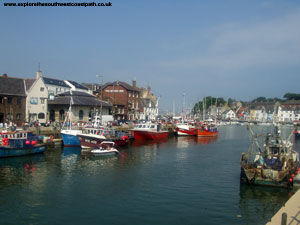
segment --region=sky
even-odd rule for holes
[[[248,101],[261,96],[282,98],[286,92],[300,93],[300,1],[296,0],[205,0],[188,0],[184,1],[172,0],[111,0],[112,7],[4,7],[3,2],[23,2],[19,0],[0,0],[0,74],[6,73],[10,77],[34,78],[39,64],[44,77],[73,80],[79,82],[89,82],[102,83],[119,80],[131,83],[135,78],[139,87],[151,86],[151,91],[159,98],[160,109],[172,111],[174,104],[176,111],[180,111],[185,99],[185,107],[191,107],[205,96],[232,98],[239,100]],[[90,2],[93,0],[69,0],[73,2]],[[53,2],[50,0],[40,0],[40,2]],[[96,75],[103,75],[98,79]],[[95,2],[106,2],[100,0]]]

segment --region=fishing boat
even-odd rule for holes
[[[133,128],[135,129],[131,129],[131,131],[135,140],[149,140],[164,139],[168,138],[168,131],[165,131],[161,130],[161,124],[147,123],[143,123],[145,124],[138,124]]]
[[[102,126],[100,127],[88,127],[84,128],[82,133],[77,135],[79,139],[81,147],[84,148],[97,148],[104,141],[111,141],[115,143],[117,147],[122,147],[127,145],[129,141],[128,140],[128,136],[123,132],[115,132],[114,130],[106,128]]]
[[[21,156],[33,154],[42,153],[46,150],[46,145],[44,144],[40,144],[36,136],[33,136],[33,134],[29,132],[15,132],[13,133],[3,134],[2,139],[2,143],[0,147],[0,158],[4,157],[8,157]]]
[[[177,124],[176,127],[176,132],[178,136],[195,136],[197,133],[197,131],[194,124],[191,124],[186,123],[182,124]]]
[[[61,134],[63,141],[64,146],[69,147],[80,147],[80,143],[77,135],[82,133],[82,130],[77,128],[72,127],[71,115],[73,102],[72,92],[70,90],[71,94],[70,103],[69,109],[67,113],[67,115],[62,127]]]
[[[199,137],[214,137],[218,136],[219,133],[217,128],[212,125],[200,125],[199,128],[196,129],[196,135]]]
[[[275,126],[272,133],[266,134],[254,134],[250,126],[249,129],[252,135],[252,141],[248,153],[242,153],[240,162],[241,168],[241,172],[240,177],[241,183],[244,183],[252,185],[262,185],[279,187],[288,188],[293,186],[293,178],[299,173],[300,169],[298,168],[299,164],[299,155],[296,151],[292,150],[293,145],[290,140],[292,133],[287,140],[283,140],[280,135],[280,132],[277,126]]]
[[[95,155],[115,155],[119,154],[119,152],[115,147],[115,143],[110,141],[104,141],[100,144],[99,148],[91,150],[91,153]]]

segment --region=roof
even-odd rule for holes
[[[37,79],[25,79],[26,92],[27,91],[28,91],[36,80]]]
[[[80,96],[89,97],[93,97],[95,96],[86,92],[78,91],[69,91],[65,92],[57,95],[60,96]]]
[[[8,77],[0,77],[0,94],[3,95],[7,95],[22,96],[26,96],[25,86],[24,81],[24,79]]]
[[[150,108],[156,108],[156,105],[154,101],[148,98],[141,98],[140,100],[141,106],[145,108],[149,108],[149,103],[151,102],[151,107]]]
[[[74,81],[68,80],[68,82],[69,82],[77,88],[87,90],[89,89],[85,86],[78,83]]]
[[[51,78],[42,77],[44,81],[44,83],[50,85],[54,85],[64,87],[70,88],[70,86],[69,86],[62,80],[55,79]]]
[[[89,94],[84,92],[76,91],[72,91],[72,95],[68,92],[63,93],[55,97],[54,100],[49,100],[48,103],[50,105],[69,105],[71,101],[71,95],[73,100],[73,105],[82,106],[89,106],[100,107],[102,102],[102,106],[105,107],[111,107],[113,106],[109,103],[103,101],[101,101],[92,95]]]
[[[138,89],[140,88],[134,87],[125,82],[121,81],[116,81],[114,82],[109,82],[103,85],[103,89],[104,89],[109,86],[121,86],[126,89],[132,91],[136,91],[140,92],[142,90]]]
[[[100,85],[95,83],[83,83],[81,84],[89,89],[94,91],[94,90],[96,86],[97,91],[99,89],[100,91]]]

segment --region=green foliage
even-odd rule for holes
[[[212,105],[222,106],[226,104],[226,102],[223,97],[216,98],[209,96],[208,96],[204,98],[203,101],[196,102],[193,108],[192,113],[195,114],[199,113],[203,111],[203,102],[205,103],[205,108],[207,109]]]
[[[255,99],[250,102],[265,102],[263,103],[277,102],[277,101],[281,102],[284,100],[274,97],[276,98],[273,98],[259,97]]]
[[[300,100],[300,94],[292,93],[286,93],[283,97],[288,100]]]

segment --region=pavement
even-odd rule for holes
[[[271,221],[266,224],[267,225],[285,225],[285,223],[282,223],[282,214],[285,213],[287,214],[287,220],[286,225],[300,225],[300,188],[285,204],[272,218]]]

